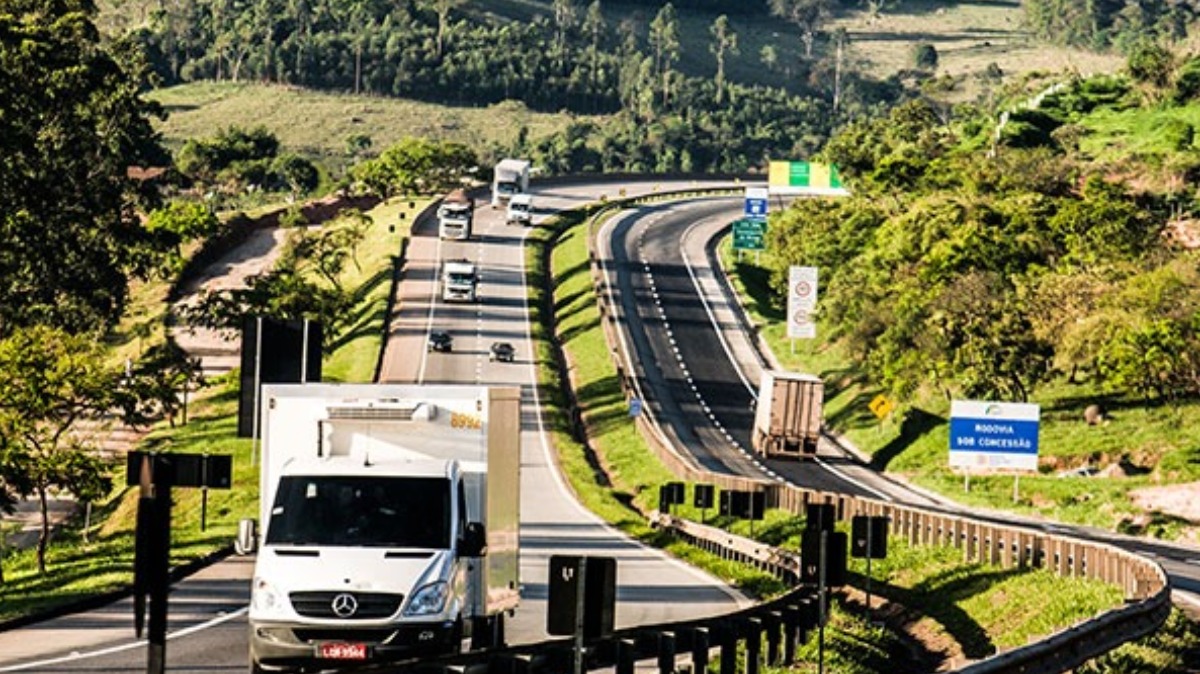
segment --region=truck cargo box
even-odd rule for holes
[[[823,421],[823,381],[816,376],[775,370],[763,371],[761,378],[752,439],[754,448],[759,454],[768,457],[797,457],[815,455]]]

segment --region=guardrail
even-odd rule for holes
[[[965,560],[985,562],[1007,568],[1046,568],[1061,576],[1095,579],[1122,587],[1127,604],[1026,646],[1007,651],[957,670],[965,674],[981,674],[994,672],[1057,673],[1071,669],[1122,644],[1155,631],[1165,622],[1170,610],[1170,583],[1163,568],[1152,560],[1106,544],[1015,525],[1001,525],[956,514],[813,490],[772,481],[708,472],[676,451],[649,413],[635,418],[640,430],[659,459],[681,480],[713,484],[723,489],[764,491],[767,505],[800,515],[809,503],[834,503],[839,521],[857,515],[882,515],[890,518],[891,535],[905,537],[911,544],[946,545],[961,550]],[[606,339],[614,350],[619,343],[616,307],[605,306],[604,273],[595,251],[595,224],[614,210],[653,200],[736,194],[736,188],[685,190],[614,202],[595,214],[589,225],[589,246],[593,279],[600,302]],[[658,524],[680,532],[705,547],[723,546],[732,554],[745,554],[726,532],[714,533],[692,523],[658,517]],[[774,551],[770,560],[759,563],[776,567],[777,574],[793,574],[797,560]],[[640,396],[636,378],[619,365],[621,382],[627,397]]]

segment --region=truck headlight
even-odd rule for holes
[[[282,610],[284,606],[284,602],[281,593],[274,588],[269,582],[262,578],[255,578],[253,583],[251,601],[252,607],[256,612],[271,613]]]
[[[443,611],[449,594],[449,584],[441,580],[421,587],[412,594],[403,614],[407,616],[436,614]]]

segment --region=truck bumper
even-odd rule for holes
[[[455,652],[461,647],[462,631],[452,622],[426,623],[408,623],[380,626],[345,626],[306,625],[292,623],[252,622],[249,628],[250,656],[252,661],[268,668],[287,668],[310,667],[330,668],[356,666],[368,663],[392,661],[425,655],[435,655]],[[324,658],[319,655],[322,644],[345,644],[365,647],[365,660]],[[346,653],[351,649],[339,649]]]

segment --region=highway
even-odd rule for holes
[[[430,228],[413,232],[396,298],[396,311],[380,381],[519,385],[523,392],[521,531],[522,549],[522,605],[507,627],[509,642],[527,643],[544,639],[548,559],[553,554],[611,556],[617,560],[617,628],[730,612],[748,601],[717,580],[654,549],[642,546],[613,531],[575,502],[554,468],[554,456],[544,433],[536,388],[526,302],[524,258],[527,228],[504,225],[502,215],[482,202],[477,214],[477,239],[467,242],[440,241]],[[231,557],[173,586],[166,665],[171,672],[244,672],[248,669],[247,606],[253,558]],[[94,610],[0,633],[0,672],[137,672],[146,670],[146,645],[133,637],[132,602],[125,600]],[[537,222],[558,210],[582,204],[605,195],[632,194],[668,188],[666,183],[649,181],[618,184],[533,187]],[[445,304],[437,295],[436,275],[442,259],[466,257],[482,264],[481,303]],[[426,335],[434,326],[455,336],[451,353],[426,353]],[[499,338],[517,347],[514,363],[489,362],[488,345]]]
[[[740,197],[712,197],[630,210],[608,221],[597,237],[601,263],[605,266],[607,292],[622,320],[623,361],[646,396],[645,406],[681,450],[690,452],[698,463],[713,471],[783,480],[802,487],[856,494],[1004,524],[1016,523],[1054,533],[1105,542],[1150,557],[1163,566],[1171,580],[1175,603],[1193,616],[1200,617],[1200,548],[1122,535],[1102,530],[1028,519],[1005,513],[970,509],[945,498],[913,488],[874,471],[828,436],[823,437],[815,461],[758,460],[750,447],[751,402],[761,369],[777,367],[771,353],[746,332],[745,320],[727,286],[723,285],[714,246],[732,221],[742,216],[744,203]]]

